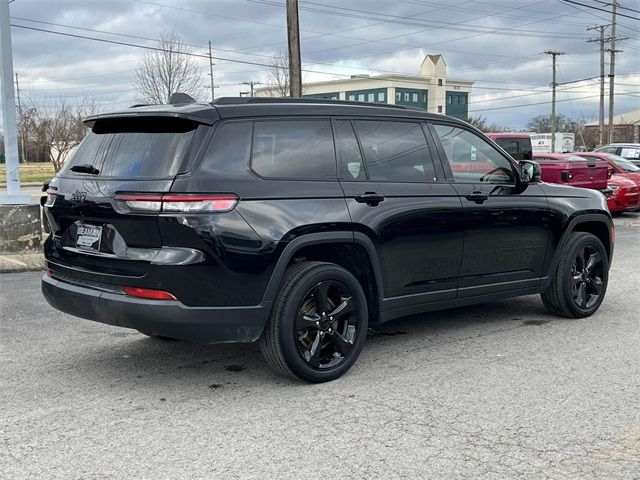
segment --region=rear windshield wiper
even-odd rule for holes
[[[86,173],[90,174],[95,175],[99,174],[99,170],[94,167],[93,165],[87,164],[78,164],[70,168],[71,171],[79,173]]]

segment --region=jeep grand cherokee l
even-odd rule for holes
[[[203,343],[258,341],[269,365],[279,372],[311,383],[336,379],[351,367],[362,350],[368,327],[411,314],[540,292],[549,312],[570,318],[592,315],[604,300],[614,240],[612,221],[603,195],[598,191],[540,183],[536,162],[515,160],[476,129],[460,120],[403,107],[298,99],[221,98],[210,104],[189,103],[135,107],[86,119],[91,130],[68,165],[51,181],[44,211],[52,232],[45,244],[47,270],[41,285],[48,303],[63,312],[108,324],[133,328],[145,334]]]

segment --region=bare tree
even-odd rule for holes
[[[279,54],[273,56],[267,71],[267,75],[271,94],[270,96],[283,97],[288,97],[290,93],[289,86],[289,62],[287,54],[281,51]]]
[[[86,135],[87,129],[83,122],[84,117],[99,112],[93,99],[85,98],[77,105],[71,105],[65,97],[57,99],[52,105],[46,107],[37,105],[32,102],[27,111],[31,113],[28,119],[29,125],[29,131],[32,136],[32,141],[36,142],[38,150],[46,155],[53,166],[56,173],[61,169],[68,156]]]
[[[136,70],[137,79],[135,85],[138,95],[138,101],[157,104],[168,103],[171,94],[178,92],[185,93],[197,99],[202,86],[200,69],[193,57],[188,54],[192,52],[177,33],[171,32],[162,35],[158,43],[158,50],[148,52],[142,58]]]

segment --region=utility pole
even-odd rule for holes
[[[611,42],[610,55],[610,70],[609,79],[610,83],[609,88],[609,109],[608,130],[609,128],[608,137],[608,143],[614,143],[614,129],[613,125],[614,119],[614,99],[615,93],[614,88],[615,66],[615,54],[619,52],[616,48],[616,22],[617,0],[612,0]]]
[[[7,195],[0,195],[0,204],[28,204],[32,201],[30,195],[20,194],[19,163],[17,140],[16,113],[16,105],[13,79],[14,81],[10,25],[9,0],[0,0],[0,89],[2,97],[2,116],[4,131],[4,138],[6,169]]]
[[[604,112],[605,90],[605,42],[609,40],[605,38],[605,30],[611,25],[595,25],[597,26],[587,28],[587,30],[599,30],[599,39],[589,39],[587,43],[599,42],[600,48],[600,92],[599,115],[599,133],[598,146],[602,146],[604,143]]]
[[[18,122],[23,122],[23,118],[20,95],[19,81],[18,77],[18,73],[16,71],[15,76],[15,80],[17,99]],[[24,124],[20,127],[22,127],[22,131],[18,131],[20,139],[21,146],[20,150],[22,155],[23,163],[27,164],[27,159],[25,153],[25,139]]]
[[[213,65],[212,49],[212,45],[211,41],[208,42],[209,48],[208,52],[209,54],[210,80],[211,96],[212,102],[214,101],[215,97],[214,82],[213,71]]]
[[[289,59],[289,75],[290,97],[302,97],[302,91],[301,64],[300,52],[299,29],[298,4],[298,0],[286,0],[287,18],[288,45]]]
[[[552,122],[551,135],[551,147],[552,153],[555,153],[556,122],[556,90],[557,86],[556,75],[556,57],[560,55],[564,55],[566,53],[560,51],[552,50],[548,50],[543,53],[552,56],[553,73],[552,82],[552,109],[551,118]]]
[[[239,83],[242,85],[246,85],[250,86],[250,97],[254,97],[254,87],[257,85],[261,85],[261,83],[259,82],[251,81],[249,82],[243,82]]]

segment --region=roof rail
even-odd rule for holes
[[[425,110],[413,107],[397,105],[378,103],[351,101],[293,97],[219,97],[209,104],[214,106],[225,105],[256,104],[271,104],[275,103],[292,104],[300,103],[317,104],[333,104],[359,106],[365,106],[383,108],[389,108],[409,110],[415,110],[423,111]]]

